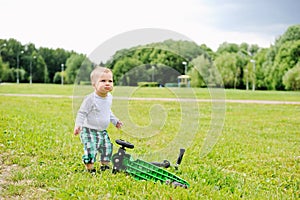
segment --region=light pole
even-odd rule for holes
[[[154,71],[155,67],[153,65],[152,67],[152,82],[154,82]]]
[[[255,66],[255,60],[251,59],[250,61],[253,65],[253,76],[252,87],[252,91],[255,91],[255,82],[256,80],[255,69],[256,71]]]
[[[244,56],[245,54],[247,55],[250,57],[250,61],[253,65],[253,68],[252,72],[253,70],[252,75],[253,73],[252,80],[252,90],[255,91],[255,83],[256,79],[255,70],[255,60],[251,58],[253,58],[253,53],[252,53],[248,50],[249,51],[244,50],[241,50]],[[248,69],[245,69],[246,74],[247,72],[246,81],[246,90],[250,89],[249,88],[249,82],[248,78],[249,74],[248,71],[249,73]]]
[[[187,73],[187,62],[183,61],[182,63],[184,66],[185,67],[184,72],[185,76]]]
[[[20,54],[24,53],[23,49],[22,51],[17,53],[17,84],[19,84],[19,58]]]
[[[64,67],[64,64],[61,64],[61,85],[65,84],[64,83],[63,76]]]
[[[34,57],[31,57],[30,62],[30,84],[32,84],[32,59],[36,59],[36,56],[32,56]]]
[[[246,77],[246,90],[249,90],[249,86],[248,73],[248,69],[245,69]]]
[[[2,47],[6,47],[7,44],[5,43],[1,45],[0,48],[0,56],[1,58]]]

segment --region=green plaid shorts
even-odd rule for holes
[[[82,157],[82,159],[85,164],[94,163],[96,162],[98,151],[100,154],[100,161],[109,162],[111,161],[111,158],[113,149],[113,145],[110,140],[110,139],[106,130],[102,131],[98,131],[96,130],[83,127],[82,132],[81,130],[80,137],[81,141],[84,146],[84,154]]]

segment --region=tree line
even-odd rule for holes
[[[52,49],[44,47],[36,48],[34,44],[30,43],[24,45],[14,39],[0,39],[0,79],[2,82],[39,83],[61,83],[62,79],[67,84],[84,83],[89,81],[89,74],[93,67],[100,64],[111,68],[114,73],[114,78],[117,85],[136,85],[141,81],[154,81],[162,85],[172,82],[177,82],[178,75],[186,74],[191,77],[190,81],[191,87],[222,86],[226,88],[270,90],[300,90],[300,25],[295,25],[289,27],[283,35],[279,36],[269,48],[262,48],[255,44],[249,44],[245,43],[239,44],[223,42],[215,52],[204,44],[199,45],[190,41],[180,41],[168,40],[161,42],[142,45],[126,49],[118,50],[109,60],[104,63],[93,63],[86,55],[71,51],[67,51],[61,48],[56,49]]]

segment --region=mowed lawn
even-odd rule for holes
[[[90,91],[91,87],[76,87],[68,85],[43,85],[13,84],[9,85],[0,85],[0,105],[1,109],[0,120],[0,199],[241,199],[300,199],[300,104],[286,104],[286,102],[300,102],[300,92],[223,90],[225,99],[241,99],[277,101],[284,101],[284,104],[232,103],[221,104],[216,109],[211,102],[199,101],[164,101],[157,99],[127,99],[122,97],[186,99],[210,99],[213,92],[206,89],[166,88],[140,88],[116,87],[114,93],[113,111],[125,123],[121,132],[110,125],[108,130],[116,153],[118,146],[114,141],[119,138],[127,140],[134,144],[135,148],[127,151],[136,159],[141,158],[147,161],[161,161],[165,158],[175,165],[180,146],[187,149],[178,170],[172,168],[166,169],[189,182],[190,187],[186,189],[149,181],[138,181],[123,173],[113,174],[109,171],[99,172],[95,176],[85,173],[81,158],[83,149],[79,137],[73,136],[74,112],[81,98],[72,98],[72,96],[83,96]],[[56,96],[19,96],[6,94],[27,94],[58,95]],[[206,145],[208,150],[202,149]],[[97,170],[100,164],[96,164]]]

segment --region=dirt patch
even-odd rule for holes
[[[0,156],[0,199],[3,200],[10,199],[8,200],[17,199],[42,199],[39,197],[42,197],[47,191],[44,189],[34,187],[34,182],[35,181],[26,179],[15,181],[13,179],[15,172],[19,172],[26,173],[28,169],[27,168],[23,168],[20,166],[16,164],[8,164],[5,162],[7,159],[9,155],[8,153],[1,153]],[[12,191],[8,191],[9,186],[12,186],[22,188],[26,188],[26,190],[21,189],[19,190]]]
[[[18,170],[18,165],[14,164],[15,165],[6,165],[5,162],[4,163],[6,157],[8,156],[7,153],[3,153],[1,154],[0,155],[0,164],[1,162],[0,171],[0,199],[5,198],[1,195],[4,193],[5,187],[6,186],[10,184],[11,184],[10,178],[11,176],[11,172],[17,170]]]

